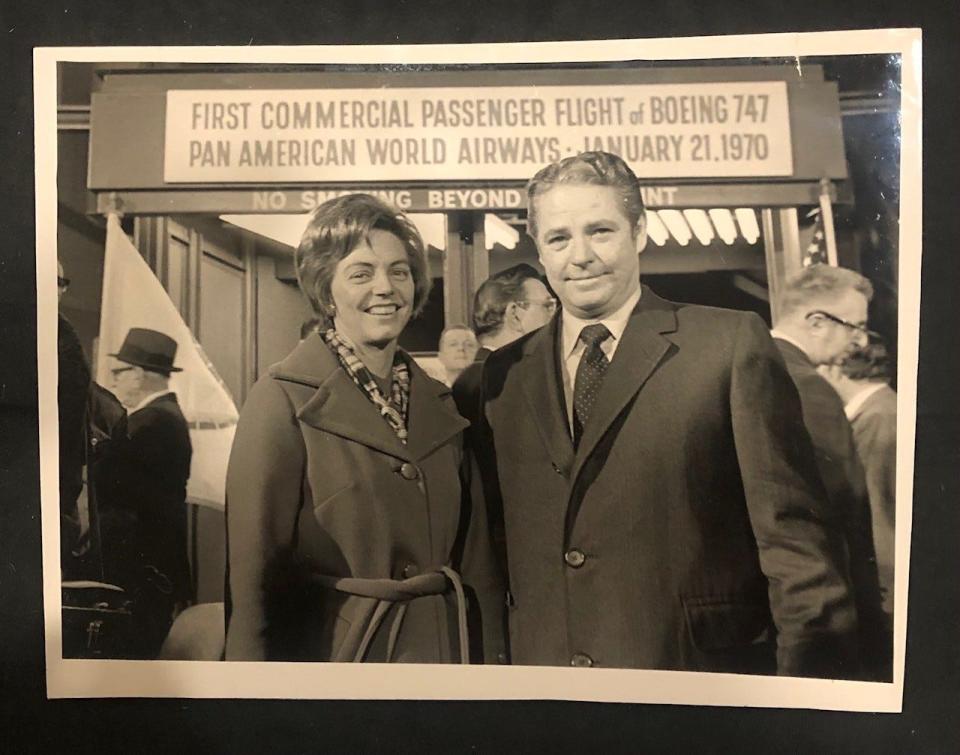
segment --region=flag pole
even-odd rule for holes
[[[819,207],[820,206],[824,237],[826,243],[827,257],[828,264],[834,267],[838,266],[838,258],[831,196],[833,187],[829,179],[823,178],[820,182]]]

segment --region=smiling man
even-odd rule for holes
[[[564,307],[546,326],[493,353],[485,363],[478,437],[486,452],[477,454],[485,479],[495,479],[498,495],[488,504],[503,513],[510,591],[508,598],[512,663],[623,667],[842,677],[854,676],[856,617],[843,564],[843,537],[824,511],[824,496],[794,386],[761,319],[754,314],[670,303],[640,284],[640,255],[647,241],[645,215],[637,178],[618,156],[590,151],[543,168],[528,184],[529,227],[549,282]]]

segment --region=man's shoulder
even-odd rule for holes
[[[706,334],[735,333],[747,323],[762,324],[762,319],[756,312],[731,309],[698,304],[680,303],[672,303],[675,309],[679,329],[689,328],[697,332]]]
[[[128,421],[131,427],[150,425],[181,425],[185,427],[187,423],[174,393],[171,392],[158,397],[145,406],[128,415]]]
[[[490,353],[483,365],[477,365],[486,370],[493,369],[511,364],[522,359],[532,353],[543,340],[548,339],[553,326],[549,324],[544,327],[526,334]]]
[[[863,411],[878,415],[896,415],[897,405],[897,393],[888,385],[884,385],[872,395],[868,397],[864,404]]]

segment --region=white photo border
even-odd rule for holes
[[[876,30],[596,41],[472,44],[221,47],[50,47],[34,49],[37,282],[37,343],[43,575],[47,693],[49,698],[171,697],[204,698],[492,700],[553,700],[822,709],[852,711],[901,712],[905,662],[917,392],[921,251],[921,37],[920,29]],[[669,671],[548,667],[300,663],[84,660],[62,658],[58,478],[56,250],[57,246],[57,63],[65,62],[275,63],[412,65],[556,63],[725,59],[734,58],[795,58],[867,54],[899,54],[902,62],[898,324],[897,507],[893,682],[885,683]]]

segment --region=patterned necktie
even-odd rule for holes
[[[578,447],[585,426],[602,384],[603,378],[609,366],[609,361],[600,346],[611,334],[605,325],[598,323],[584,327],[580,334],[579,338],[586,346],[576,372],[574,388],[573,411],[574,448]]]

